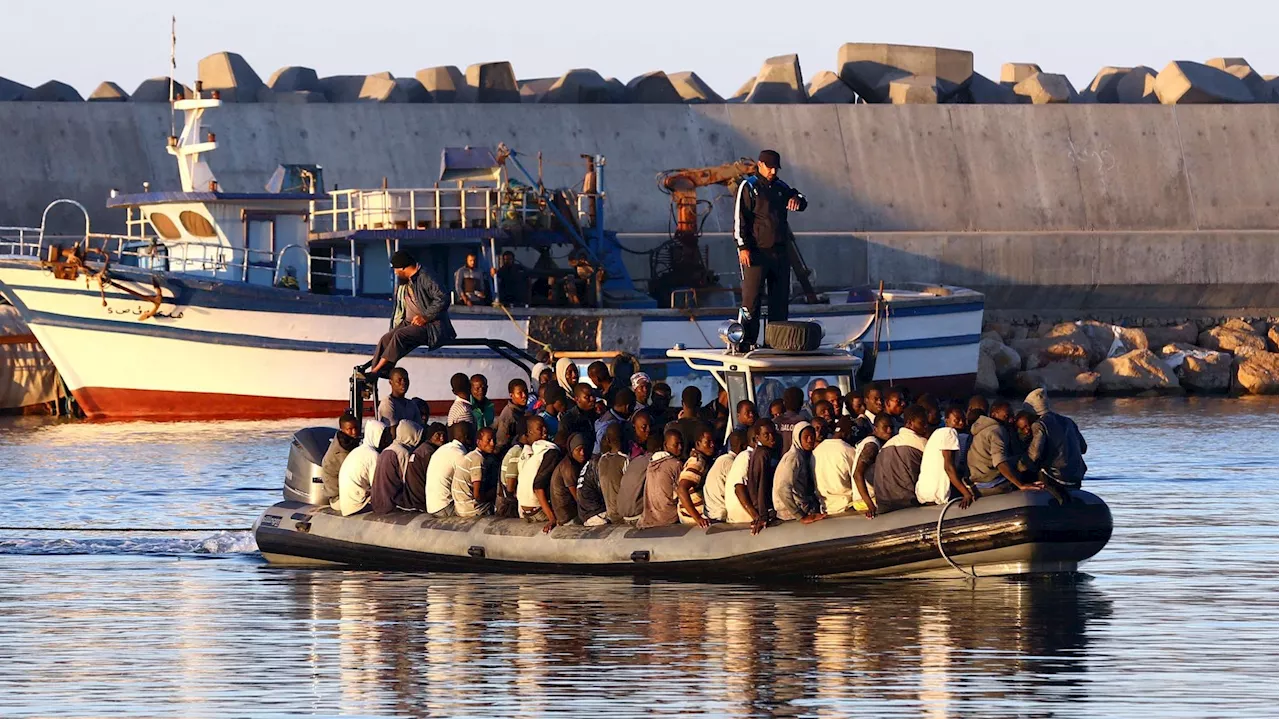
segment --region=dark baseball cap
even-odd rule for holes
[[[403,269],[415,266],[419,263],[407,252],[403,250],[397,250],[392,256],[390,260],[391,266],[396,269]]]
[[[758,161],[768,167],[775,169],[779,169],[781,165],[779,152],[767,149],[760,152],[758,159]]]

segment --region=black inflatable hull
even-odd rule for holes
[[[868,520],[860,515],[841,515],[808,525],[788,521],[752,537],[746,525],[717,524],[706,530],[683,525],[641,530],[630,526],[565,526],[543,535],[541,525],[520,520],[435,518],[411,512],[343,517],[329,509],[287,500],[267,509],[254,528],[258,547],[270,562],[282,564],[332,564],[379,569],[458,572],[573,573],[650,576],[700,580],[768,580],[825,579],[864,576],[960,576],[940,553],[935,534],[941,506],[900,510]],[[953,562],[982,576],[1072,571],[1103,548],[1111,536],[1112,520],[1106,504],[1093,494],[1077,491],[1068,505],[1059,507],[1045,492],[1026,492],[984,498],[966,510],[950,505],[942,525],[942,548]]]

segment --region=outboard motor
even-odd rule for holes
[[[301,502],[314,505],[325,505],[327,502],[321,474],[321,463],[330,443],[338,431],[333,427],[310,427],[297,431],[292,437],[284,483],[283,494],[285,500]]]

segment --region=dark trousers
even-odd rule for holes
[[[445,318],[419,326],[406,323],[387,333],[379,340],[373,359],[374,363],[383,358],[387,359],[389,364],[393,365],[416,348],[423,346],[433,349],[445,342],[454,339],[456,335],[450,322]]]
[[[751,250],[751,266],[742,268],[743,275],[742,290],[743,307],[747,314],[744,323],[744,345],[758,345],[761,306],[767,295],[768,314],[770,321],[784,321],[788,320],[791,270],[785,247],[776,245],[769,249]]]

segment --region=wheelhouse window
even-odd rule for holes
[[[153,227],[162,239],[172,240],[180,238],[181,234],[174,222],[167,215],[157,212],[151,212],[148,218]]]
[[[213,238],[217,236],[214,228],[209,219],[196,212],[187,210],[180,213],[179,220],[188,233],[195,237],[206,238]]]

